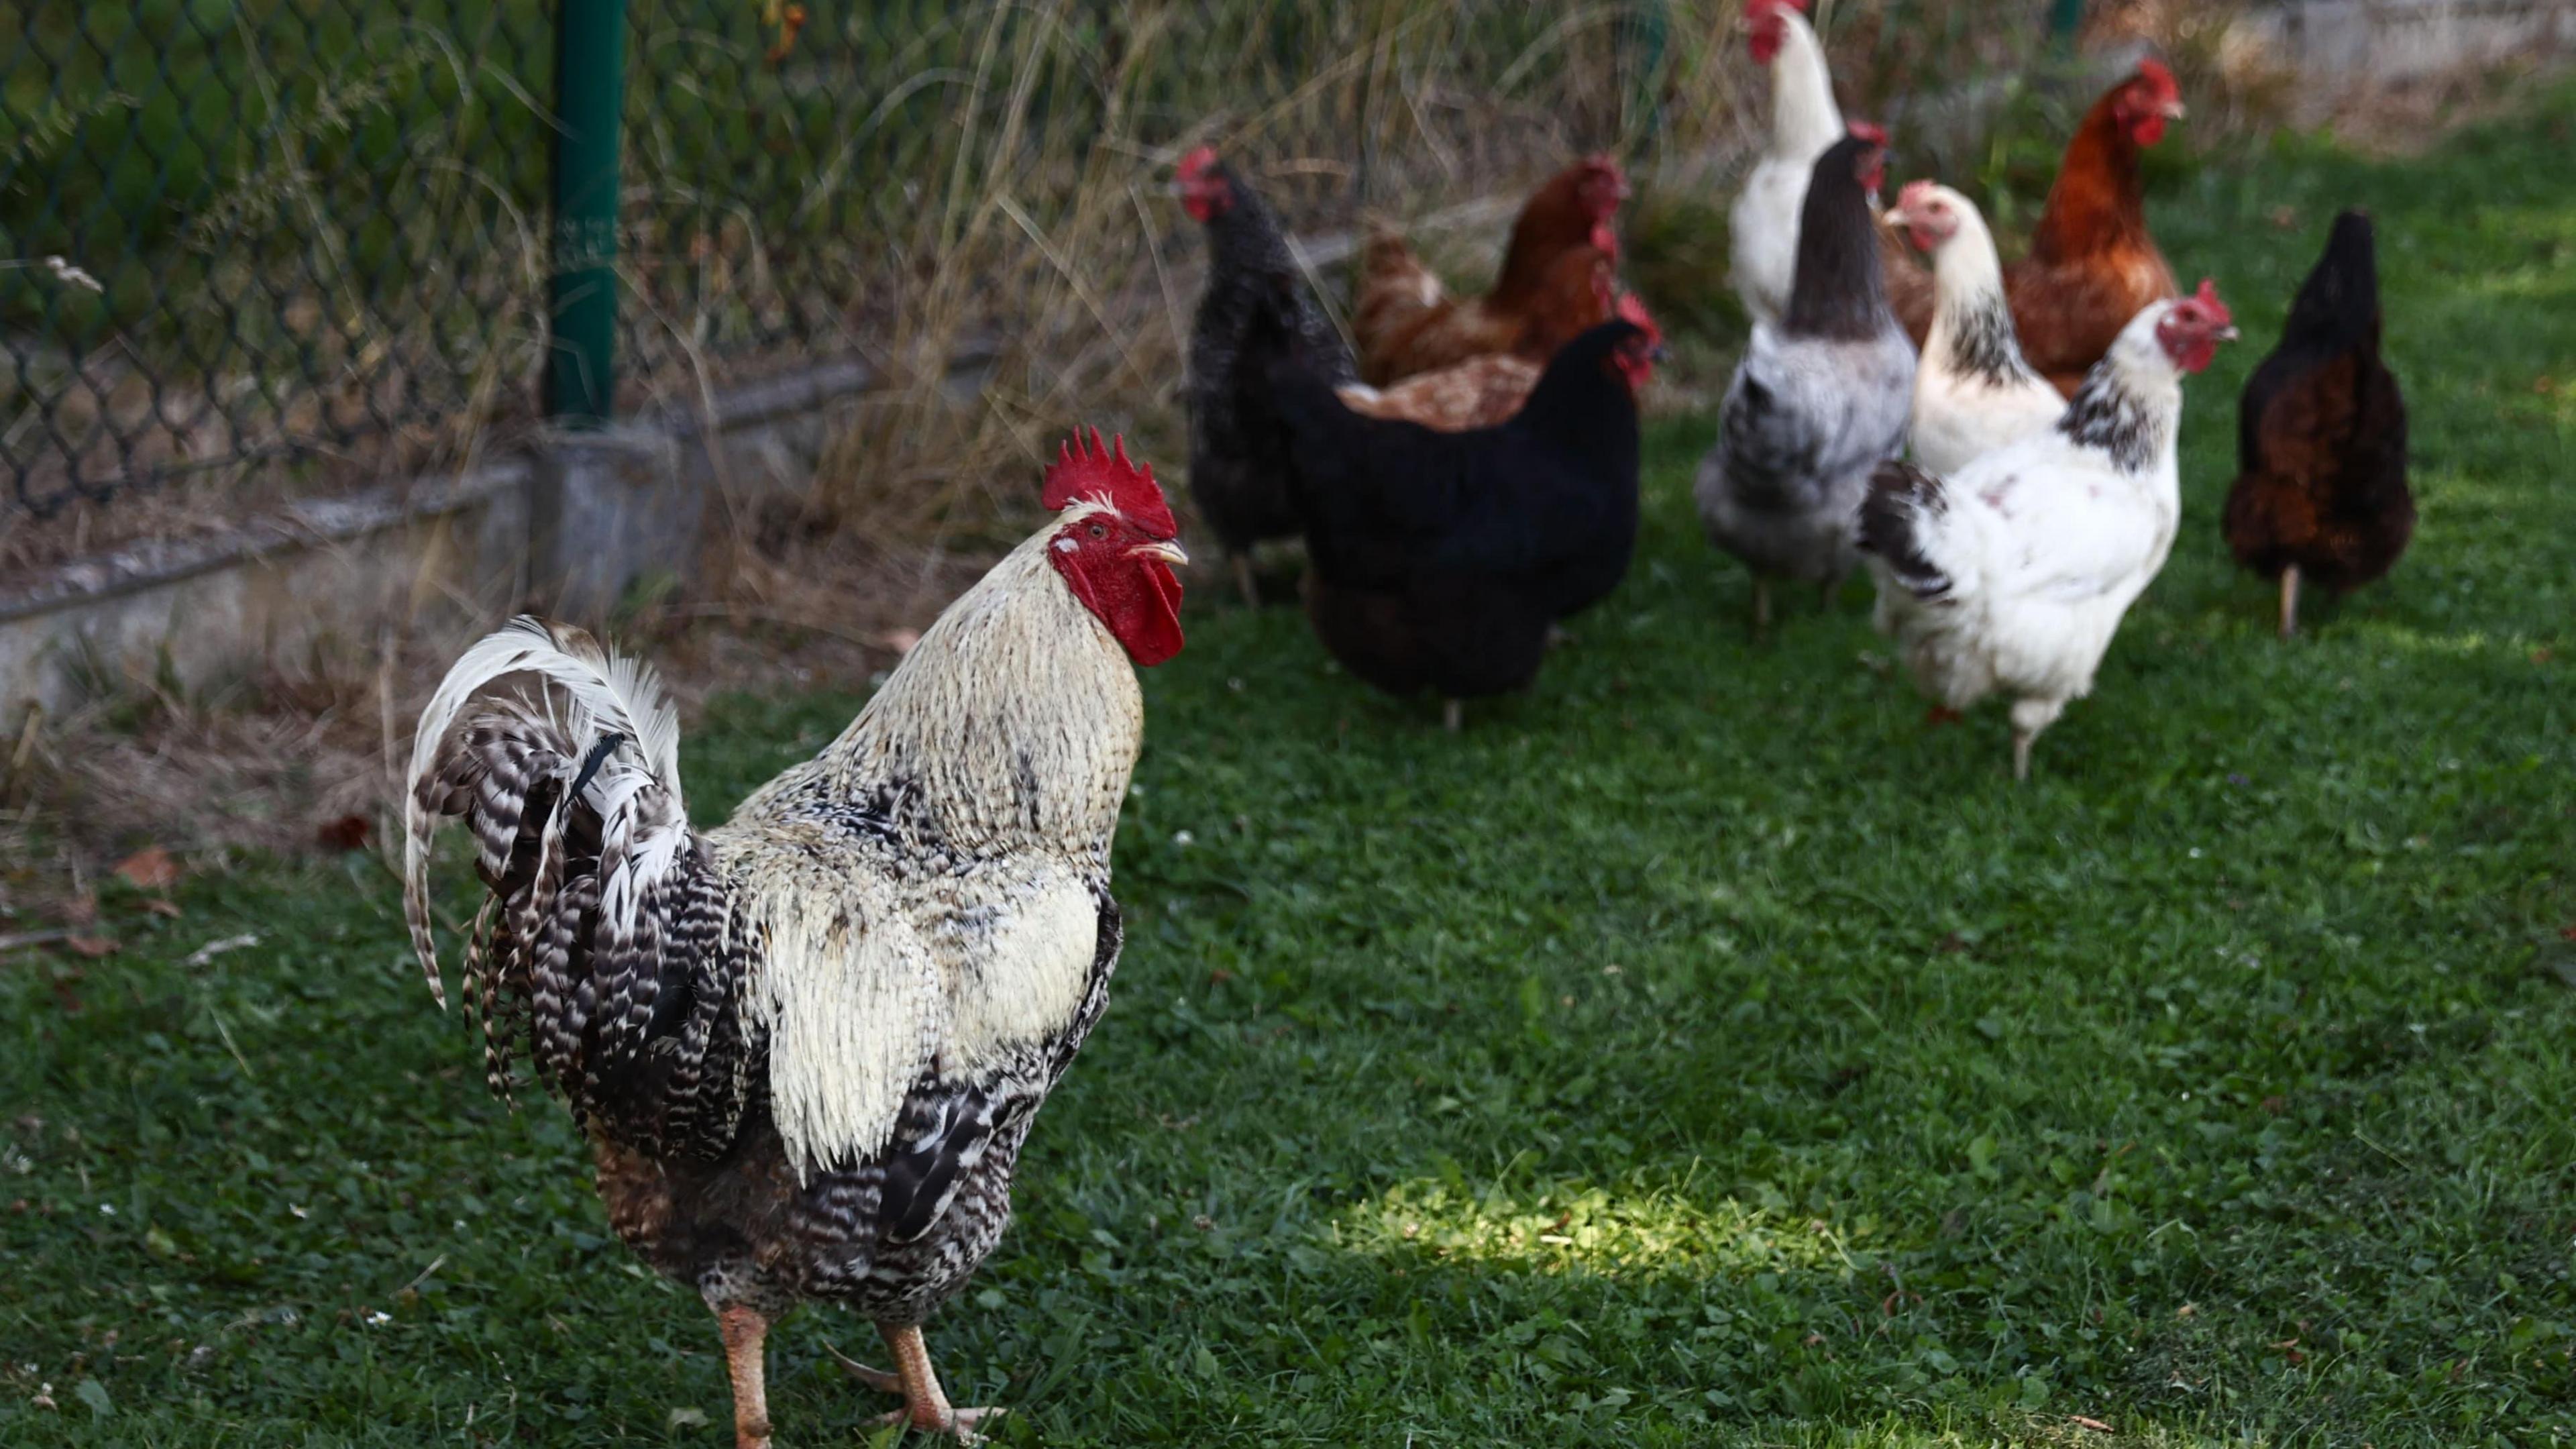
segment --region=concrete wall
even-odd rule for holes
[[[593,433],[542,435],[523,453],[450,475],[419,478],[342,498],[307,501],[223,533],[120,549],[0,584],[0,727],[13,736],[29,705],[57,718],[107,682],[167,680],[201,690],[269,662],[310,656],[323,649],[370,651],[385,628],[474,627],[519,607],[586,622],[602,619],[637,579],[656,574],[693,578],[705,554],[711,501],[721,487],[741,501],[806,486],[824,443],[874,376],[861,364],[841,362],[719,397],[710,418],[676,412]]]
[[[2576,48],[2576,0],[2281,0],[2260,10],[2252,21],[2277,54],[2304,73],[2316,78],[2357,77],[2394,81],[2461,68],[2493,65],[2521,56]]]

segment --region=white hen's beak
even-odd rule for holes
[[[1189,561],[1184,551],[1173,541],[1159,541],[1139,545],[1129,551],[1131,556],[1140,556],[1158,559],[1174,567],[1186,567]]]

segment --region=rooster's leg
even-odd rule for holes
[[[1445,699],[1443,718],[1445,730],[1450,733],[1460,733],[1463,725],[1463,705],[1461,700],[1455,698]]]
[[[1768,580],[1758,575],[1753,579],[1752,609],[1754,634],[1759,637],[1768,631],[1771,621],[1771,605]]]
[[[770,1449],[771,1431],[765,1400],[764,1367],[764,1341],[769,1322],[751,1307],[735,1304],[716,1309],[734,1397],[737,1449]]]
[[[915,1429],[954,1435],[961,1443],[980,1443],[982,1437],[974,1431],[977,1424],[999,1416],[1006,1411],[999,1407],[957,1408],[950,1404],[931,1364],[918,1325],[879,1324],[879,1330],[895,1360],[907,1407],[877,1420],[882,1424],[907,1423]]]
[[[1818,599],[1820,611],[1830,613],[1841,590],[1843,577],[1839,575],[1820,583]]]
[[[1246,606],[1253,609],[1260,608],[1260,600],[1251,557],[1248,553],[1236,553],[1231,558],[1231,565],[1235,580]]]
[[[2284,639],[2294,638],[2297,628],[2296,618],[2299,587],[2299,571],[2296,564],[2285,566],[2280,577],[2280,595],[2278,625],[2279,636]]]

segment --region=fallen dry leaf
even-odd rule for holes
[[[148,897],[141,904],[146,912],[174,919],[181,918],[184,914],[181,907],[165,897]]]
[[[114,868],[114,873],[139,888],[147,890],[164,890],[177,882],[181,874],[180,868],[166,849],[153,844],[129,856]]]
[[[2077,1426],[2097,1433],[2110,1434],[2116,1432],[2111,1425],[2103,1421],[2085,1416],[2070,1416],[2070,1422]]]
[[[65,938],[63,944],[76,954],[89,959],[98,959],[114,953],[120,949],[119,943],[112,939],[93,935],[76,935]]]

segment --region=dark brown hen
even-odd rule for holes
[[[2296,296],[2279,345],[2252,373],[2240,400],[2240,473],[2231,489],[2223,517],[2224,535],[2241,566],[2280,583],[2279,631],[2286,638],[2295,633],[2298,590],[2304,580],[2342,593],[2383,577],[2405,550],[2414,528],[2415,509],[2407,481],[2407,421],[2399,385],[2380,357],[2382,326],[2371,220],[2358,209],[2338,215],[2324,254]]]

